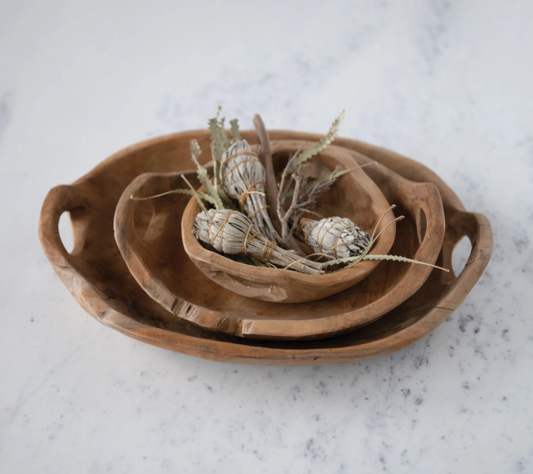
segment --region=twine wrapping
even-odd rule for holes
[[[302,258],[293,252],[281,248],[275,242],[268,239],[261,233],[257,231],[251,219],[238,211],[209,209],[201,212],[196,216],[192,232],[198,240],[210,245],[218,251],[225,254],[232,255],[243,253],[282,268],[290,266],[290,269],[304,273],[316,275],[322,273],[322,264]]]
[[[370,243],[370,235],[364,231],[347,218],[335,217],[331,217],[318,221],[305,218],[301,219],[295,234],[296,237],[307,244],[314,252],[327,254],[335,258],[346,258],[359,256]]]

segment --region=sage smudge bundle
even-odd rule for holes
[[[330,255],[336,259],[341,258],[355,257],[361,255],[370,243],[370,235],[347,218],[335,217],[325,218],[319,221],[305,218],[301,218],[298,226],[295,232],[295,236],[300,240],[306,243],[314,252],[322,254]]]
[[[223,189],[229,197],[239,202],[241,208],[253,222],[258,230],[272,241],[279,241],[280,237],[274,228],[267,210],[268,206],[266,201],[265,186],[266,173],[263,165],[246,140],[239,140],[229,147],[222,156],[220,166],[220,178]]]
[[[240,212],[227,209],[211,209],[201,212],[196,216],[192,232],[198,240],[210,245],[219,252],[230,255],[244,254],[257,259],[268,265],[274,265],[285,269],[289,269],[308,274],[317,275],[322,273],[322,264],[302,258],[293,252],[283,249],[277,245],[275,241],[271,241],[255,228],[253,222],[246,216]]]

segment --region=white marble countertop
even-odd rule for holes
[[[264,473],[417,473],[488,473],[533,472],[533,256],[533,3],[526,1],[409,1],[255,2],[0,0],[0,294],[2,329],[0,333],[0,473]],[[347,110],[341,134],[394,149],[431,167],[453,187],[468,209],[484,213],[491,219],[495,241],[493,258],[485,274],[460,308],[430,335],[398,353],[345,366],[281,368],[229,365],[197,359],[136,342],[95,322],[78,306],[50,267],[37,238],[38,211],[48,190],[55,185],[72,182],[115,151],[151,136],[204,126],[219,102],[229,117],[238,116],[243,128],[251,128],[251,115],[260,112],[268,127],[323,132],[341,109]]]

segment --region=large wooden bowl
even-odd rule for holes
[[[130,147],[109,158],[72,185],[57,186],[50,191],[43,204],[39,226],[40,239],[45,252],[55,271],[82,307],[99,322],[135,339],[166,349],[216,361],[268,365],[321,365],[353,362],[399,350],[423,337],[445,320],[461,303],[475,284],[486,267],[492,252],[492,234],[489,222],[483,215],[466,212],[461,202],[449,187],[435,174],[421,164],[390,151],[350,139],[337,139],[336,144],[358,151],[387,166],[410,180],[434,182],[439,189],[443,202],[447,226],[442,250],[437,263],[450,268],[453,247],[465,235],[473,242],[470,258],[460,275],[447,274],[435,269],[420,290],[404,303],[373,323],[346,335],[322,340],[281,342],[250,340],[204,330],[172,314],[148,296],[131,276],[115,242],[113,232],[114,209],[124,189],[138,175],[148,172],[176,172],[184,167],[176,157],[188,152],[188,141],[193,138],[200,139],[202,148],[208,152],[209,138],[206,131],[192,131],[152,139]],[[63,212],[69,212],[72,219],[75,245],[71,254],[66,251],[61,241],[58,229],[59,218]],[[274,131],[269,134],[273,140],[290,139],[317,141],[321,136],[296,132]],[[242,134],[250,143],[257,143],[256,133],[250,131]],[[184,304],[184,312],[195,310],[195,305]]]
[[[115,238],[132,275],[147,293],[169,311],[204,328],[250,338],[281,340],[322,338],[340,334],[370,323],[400,304],[414,294],[431,273],[431,267],[393,262],[382,262],[379,267],[360,283],[342,292],[311,303],[289,304],[275,304],[241,296],[216,285],[194,266],[181,246],[181,237],[185,243],[190,230],[181,230],[179,222],[188,198],[177,194],[152,202],[131,200],[130,195],[147,196],[162,193],[180,186],[179,173],[148,173],[135,179],[122,195],[115,212]],[[397,211],[407,217],[398,226],[397,237],[391,250],[392,254],[406,256],[430,263],[435,263],[442,246],[445,225],[441,199],[436,186],[431,183],[416,183],[405,179],[383,166],[366,167],[369,175],[379,186],[389,201],[398,205]],[[303,143],[297,141],[283,141],[284,149],[298,149]],[[371,160],[352,151],[354,157],[363,163]],[[280,149],[281,142],[273,142],[273,150]],[[193,309],[184,303],[194,304]],[[332,153],[338,150],[332,146]]]
[[[365,278],[379,265],[380,261],[365,261],[351,268],[338,272],[320,275],[310,275],[279,269],[252,266],[237,262],[221,254],[205,248],[192,233],[193,224],[197,215],[201,210],[196,200],[192,197],[183,212],[181,221],[183,246],[189,258],[206,276],[221,286],[241,296],[277,303],[296,303],[320,300],[355,285]],[[338,166],[344,169],[354,168],[351,172],[337,180],[333,187],[321,196],[313,210],[326,217],[340,216],[348,218],[370,234],[379,222],[377,233],[384,230],[369,254],[387,254],[391,248],[395,238],[394,214],[388,211],[390,205],[379,188],[342,148],[328,148],[314,158],[312,162],[320,164],[332,171]],[[295,153],[303,143],[283,141],[283,148],[277,147],[272,154],[275,169],[282,169],[289,157]],[[277,313],[278,318],[284,314],[284,308],[272,308],[268,313]],[[171,227],[181,225],[178,219],[172,219]],[[152,278],[160,279],[156,268]],[[177,209],[168,213],[177,218]],[[180,268],[181,262],[174,261],[175,268]],[[175,229],[170,229],[166,229],[176,236]],[[174,204],[169,203],[174,209]]]

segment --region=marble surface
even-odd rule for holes
[[[0,0],[0,294],[2,329],[0,333],[0,473],[116,473],[175,472],[376,473],[492,473],[533,472],[533,322],[533,62],[533,4],[529,1],[335,1],[255,2]],[[427,164],[454,188],[468,209],[486,213],[494,227],[495,249],[489,268],[461,307],[433,333],[399,353],[345,366],[280,368],[227,365],[176,354],[137,342],[96,323],[78,306],[48,264],[36,235],[40,205],[52,186],[72,182],[115,151],[151,136],[204,126],[218,102],[247,129],[255,112],[261,113],[268,127],[323,132],[341,109],[347,110],[341,134],[394,149]],[[68,242],[68,221],[60,225]]]

